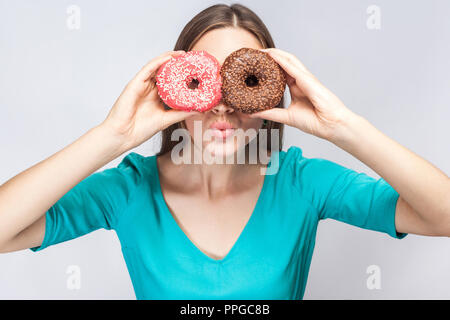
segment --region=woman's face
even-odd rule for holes
[[[200,148],[205,153],[209,153],[210,156],[216,156],[223,159],[233,156],[239,150],[243,151],[247,143],[254,138],[254,135],[249,135],[248,129],[253,129],[256,134],[263,123],[263,119],[252,118],[241,112],[237,111],[220,101],[218,105],[211,109],[198,115],[191,116],[185,120],[186,126],[188,130],[196,148]],[[202,36],[191,50],[204,50],[215,57],[222,67],[224,61],[228,55],[237,50],[244,47],[258,49],[263,48],[257,38],[249,32],[243,29],[237,28],[223,28],[209,31]],[[235,129],[233,133],[227,137],[221,138],[215,136],[212,130],[209,131],[212,135],[205,136],[205,133],[215,121],[226,121]],[[198,142],[200,135],[194,135],[194,121],[198,121],[196,127],[201,129],[201,134],[202,140]],[[237,139],[236,136],[247,132],[248,134],[241,135],[242,139]]]

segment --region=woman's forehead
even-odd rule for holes
[[[202,36],[195,44],[191,50],[204,50],[215,57],[219,62],[221,66],[226,58],[228,56],[233,52],[244,47],[258,49],[263,48],[257,37],[245,29],[239,28],[222,28],[209,31]]]

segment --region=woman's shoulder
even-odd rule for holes
[[[285,151],[281,151],[281,154],[284,154],[285,159],[290,160],[291,162],[302,158],[303,156],[303,151],[300,147],[296,146],[291,146]]]
[[[125,156],[118,165],[117,168],[119,170],[124,174],[134,176],[136,181],[139,182],[143,180],[147,180],[148,176],[154,174],[154,170],[152,170],[152,161],[156,161],[155,160],[156,155],[149,156],[145,156],[136,152],[131,152]]]
[[[291,146],[286,150],[280,150],[278,153],[278,160],[280,168],[281,169],[285,169],[285,171],[289,171],[290,170],[303,159],[303,152],[301,148],[296,146]],[[277,154],[276,152],[272,152],[271,157],[271,162],[274,164],[277,158]]]
[[[302,181],[315,183],[319,183],[319,184],[325,180],[329,180],[344,172],[347,172],[349,169],[333,161],[319,157],[305,157],[301,148],[296,146],[290,146],[287,151],[283,151],[284,155],[284,165],[290,168],[293,175],[297,178],[296,181]]]
[[[290,146],[287,151],[283,151],[284,155],[285,162],[293,165],[300,169],[307,166],[312,168],[310,169],[316,169],[320,170],[325,169],[337,169],[340,165],[330,160],[324,158],[318,157],[305,157],[303,151],[300,147],[294,146]]]

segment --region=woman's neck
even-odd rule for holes
[[[266,167],[268,164],[263,164],[258,159],[257,163],[250,163],[248,152],[245,152],[245,160],[242,164],[235,161],[231,164],[226,162],[209,164],[204,161],[200,163],[193,163],[193,161],[178,164],[180,159],[178,155],[173,156],[171,151],[160,157],[158,162],[164,182],[179,190],[184,190],[187,192],[194,190],[202,193],[209,199],[217,198],[249,188],[263,181],[264,177],[260,172],[262,167]]]

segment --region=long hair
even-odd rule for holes
[[[215,29],[231,27],[244,29],[252,33],[260,42],[263,48],[274,48],[275,44],[267,28],[260,18],[251,10],[243,5],[237,4],[228,5],[224,4],[218,4],[209,7],[197,14],[193,19],[189,21],[180,34],[173,50],[179,50],[190,51],[197,41],[207,32]],[[181,122],[186,127],[184,121],[173,124],[162,131],[162,141],[160,151],[156,154],[159,156],[171,151],[178,141],[172,141],[171,136],[174,131],[179,128],[183,128]],[[264,128],[267,129],[267,151],[271,152],[271,137],[272,129],[277,129],[279,133],[279,150],[281,152],[284,124],[268,120]],[[284,108],[284,96],[281,100],[275,107]],[[257,138],[257,148],[259,148],[259,133]],[[165,110],[170,108],[164,104]]]

